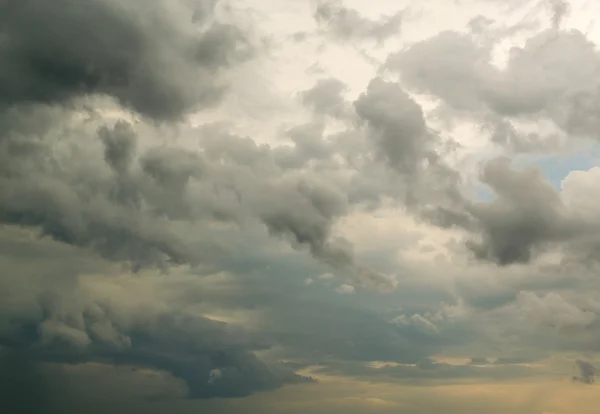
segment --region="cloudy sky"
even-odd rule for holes
[[[600,367],[600,86],[599,3],[588,0],[169,0],[0,0],[0,411],[12,414],[230,413],[585,414],[597,413],[596,367]]]

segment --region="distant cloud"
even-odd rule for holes
[[[336,288],[336,292],[340,294],[350,294],[355,292],[355,288],[352,286],[347,284],[343,284]]]
[[[364,17],[356,10],[344,6],[342,1],[336,0],[319,0],[318,6],[314,15],[318,24],[323,27],[336,39],[347,41],[373,40],[380,43],[393,36],[399,35],[402,22],[403,15],[401,11],[389,16],[384,16],[377,20],[371,20]]]
[[[586,384],[591,384],[595,383],[597,370],[593,365],[588,362],[580,360],[576,360],[576,365],[579,370],[579,375],[573,377],[573,381],[580,382]]]

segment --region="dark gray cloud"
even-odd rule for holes
[[[577,204],[583,195],[578,188],[578,180],[586,178],[574,176],[560,192],[553,187],[536,168],[515,169],[509,158],[499,157],[484,163],[480,176],[480,182],[488,187],[493,193],[493,198],[488,201],[467,201],[458,194],[451,192],[455,196],[447,198],[449,209],[445,208],[443,204],[431,213],[425,210],[425,215],[431,223],[446,227],[457,227],[467,231],[469,238],[466,244],[478,259],[495,263],[502,266],[520,263],[530,263],[542,253],[558,248],[565,254],[565,263],[575,260],[594,262],[593,256],[598,248],[597,232],[599,224],[597,217],[586,214],[586,207]],[[504,298],[509,299],[513,292]],[[451,185],[447,188],[455,188]]]
[[[208,28],[195,46],[193,55],[196,63],[214,70],[228,67],[248,59],[252,57],[255,51],[254,45],[248,40],[241,29],[230,24],[219,23],[215,23]]]
[[[366,92],[361,95],[355,103],[356,110],[359,116],[366,121],[371,129],[370,138],[374,140],[379,157],[389,162],[390,166],[403,174],[410,175],[417,174],[423,167],[424,160],[432,149],[431,147],[433,139],[427,128],[422,109],[398,84],[386,82],[379,78],[375,78],[369,84]]]
[[[364,17],[356,10],[346,7],[338,0],[322,0],[319,3],[314,15],[317,23],[321,26],[335,38],[345,41],[359,40],[372,40],[380,43],[391,37],[399,34],[402,21],[402,11],[389,16],[384,16],[377,20],[371,20]]]
[[[13,1],[2,2],[0,24],[0,55],[2,63],[0,67],[0,105],[4,107],[12,105],[36,102],[49,103],[67,103],[74,98],[91,94],[111,95],[124,106],[152,118],[169,119],[180,117],[192,109],[211,105],[218,100],[223,90],[215,70],[230,63],[232,58],[238,54],[238,43],[245,43],[242,35],[236,28],[221,24],[210,25],[213,2],[199,2],[203,6],[193,10],[186,3],[153,1],[151,8],[142,2],[135,1],[124,4],[111,0],[92,0],[84,3],[65,0],[50,3],[39,0]]]
[[[149,368],[170,373],[175,377],[184,380],[188,388],[188,398],[226,398],[246,396],[255,392],[276,389],[284,384],[308,380],[281,369],[271,369],[250,352],[264,345],[239,342],[240,336],[235,337],[227,332],[225,325],[196,317],[175,314],[159,315],[154,319],[140,321],[145,325],[133,326],[126,332],[116,332],[117,328],[108,320],[96,320],[97,314],[87,311],[82,315],[87,325],[82,329],[69,326],[64,322],[47,320],[39,325],[32,338],[18,337],[10,338],[14,342],[5,344],[15,348],[15,340],[21,352],[27,352],[27,358],[33,361],[78,364],[89,362],[100,362]]]
[[[94,320],[96,315],[86,313],[83,316],[86,321],[86,332],[93,340],[92,344],[76,355],[71,348],[70,337],[61,329],[62,325],[43,325],[42,334],[50,338],[42,338],[42,342],[48,345],[33,356],[42,360],[69,363],[108,360],[116,364],[146,367],[167,372],[185,381],[188,387],[188,398],[226,398],[246,396],[255,392],[275,389],[286,383],[302,382],[306,379],[284,370],[270,368],[255,356],[251,352],[264,348],[264,344],[245,340],[242,333],[228,333],[225,324],[212,321],[195,316],[172,313],[165,315],[158,315],[155,320],[141,320],[142,324],[133,326],[127,331],[119,333],[128,339],[125,345],[114,340],[114,326],[109,322],[101,320]]]
[[[65,381],[59,372],[53,372],[50,381],[43,369],[29,358],[18,352],[9,352],[0,349],[0,406],[9,413],[24,414],[33,412],[47,414],[57,414],[63,412],[68,412],[68,407],[65,403]]]
[[[48,153],[37,151],[33,154],[27,155],[23,165],[19,165],[22,157],[13,157],[10,164],[21,171],[0,176],[0,185],[2,192],[0,199],[0,220],[7,223],[39,227],[42,233],[69,244],[88,247],[107,257],[119,260],[131,260],[137,263],[166,263],[171,261],[177,263],[193,261],[189,247],[169,230],[166,221],[158,217],[140,216],[135,208],[112,199],[113,190],[119,192],[120,182],[103,174],[94,167],[100,167],[92,160],[87,160],[89,166],[84,166],[73,160],[68,176],[63,169],[68,165],[58,163],[69,159],[47,157]],[[124,156],[112,154],[107,150],[109,162],[123,162]],[[44,148],[46,142],[36,141],[40,148]],[[11,142],[4,142],[4,148],[9,149]],[[25,167],[36,158],[37,164]]]
[[[360,283],[391,287],[388,279],[357,263],[350,245],[343,240],[335,241],[331,234],[334,222],[346,212],[348,202],[341,190],[320,180],[313,174],[287,174],[278,166],[283,152],[259,146],[249,139],[227,134],[217,129],[188,130],[189,134],[201,140],[204,152],[171,145],[147,144],[159,141],[153,128],[135,127],[121,122],[94,130],[93,123],[73,123],[75,116],[71,115],[50,131],[42,130],[24,138],[19,125],[12,128],[2,147],[10,169],[0,182],[4,190],[0,199],[1,220],[8,223],[40,227],[43,233],[63,242],[92,249],[110,259],[132,261],[137,267],[148,264],[198,264],[206,252],[198,252],[190,238],[177,231],[183,223],[200,223],[213,220],[237,224],[259,220],[274,235],[288,237],[298,247],[307,248],[314,257],[349,274]],[[318,152],[327,150],[313,146],[299,130],[290,132],[297,142],[290,158],[322,157]],[[9,152],[31,140],[30,150],[18,157]],[[144,134],[145,148],[135,149],[139,133]],[[100,136],[95,142],[89,142],[79,136],[88,134]],[[86,161],[71,155],[78,151],[89,157]]]
[[[299,126],[287,131],[295,146],[272,148],[266,145],[258,145],[250,139],[208,129],[204,142],[205,155],[211,158],[212,165],[207,179],[223,186],[223,196],[229,193],[232,197],[230,206],[235,211],[234,216],[242,219],[259,219],[272,235],[286,238],[291,241],[294,247],[305,248],[318,260],[343,272],[360,284],[385,289],[392,289],[392,283],[388,278],[361,264],[355,259],[351,244],[342,238],[332,236],[332,229],[337,219],[347,213],[349,202],[341,187],[323,180],[316,171],[301,170],[311,161],[331,162],[327,157],[333,153],[333,147],[324,142],[321,136],[322,130],[318,123]]]
[[[136,367],[166,373],[185,382],[187,396],[193,398],[240,397],[294,383],[310,381],[276,364],[268,364],[257,358],[254,352],[270,348],[274,344],[261,335],[236,325],[215,321],[191,311],[190,305],[204,303],[210,298],[187,296],[190,284],[167,280],[167,290],[160,288],[162,278],[145,275],[122,277],[106,262],[94,261],[79,249],[49,240],[32,240],[27,238],[19,243],[7,240],[20,255],[13,254],[3,246],[0,261],[5,274],[0,282],[3,290],[10,289],[12,295],[3,299],[0,309],[0,345],[19,354],[34,369],[42,368],[39,364],[51,363],[67,366],[80,366],[91,363],[96,364]],[[99,278],[81,278],[83,272],[100,273]],[[201,291],[202,280],[187,279]],[[78,255],[87,258],[80,263],[69,258]],[[28,267],[32,257],[38,261],[35,267]],[[14,240],[24,230],[12,234]],[[38,252],[46,252],[47,258]]]
[[[352,252],[345,244],[338,248],[329,240],[332,223],[345,209],[345,200],[337,192],[310,179],[275,182],[280,170],[247,163],[254,153],[227,148],[209,164],[202,152],[173,145],[160,145],[153,127],[120,122],[105,124],[100,114],[79,105],[81,99],[94,108],[98,95],[114,97],[120,105],[156,120],[176,119],[193,109],[212,104],[222,94],[217,71],[248,56],[250,49],[239,51],[238,45],[245,44],[241,30],[222,24],[210,24],[209,14],[193,13],[181,4],[156,2],[149,8],[137,2],[125,5],[107,0],[91,1],[82,5],[67,1],[51,4],[32,0],[25,2],[4,2],[0,31],[2,36],[0,84],[2,95],[0,154],[0,221],[26,227],[57,242],[91,251],[111,261],[132,263],[134,270],[157,265],[165,269],[172,264],[197,264],[210,257],[217,263],[217,241],[202,246],[184,234],[183,227],[194,225],[202,240],[202,222],[218,220],[237,224],[250,219],[261,222],[274,234],[285,235],[327,264],[357,273],[357,280],[384,281],[355,263]],[[28,364],[54,363],[69,364],[99,363],[139,367],[166,372],[186,382],[189,398],[239,397],[307,380],[282,367],[266,364],[253,353],[271,346],[225,324],[175,309],[134,313],[106,297],[88,297],[81,289],[77,270],[61,283],[42,285],[31,294],[23,287],[21,300],[10,301],[6,320],[2,320],[2,345],[22,353]],[[215,140],[205,139],[206,149],[215,156]],[[6,281],[13,292],[20,281],[9,276]],[[46,412],[52,412],[51,404],[42,399]]]
[[[101,127],[98,132],[99,137],[103,142],[105,147],[104,154],[104,158],[108,165],[120,174],[126,173],[132,163],[135,153],[137,136],[130,124],[120,121],[115,124],[113,128],[109,128],[106,126]]]
[[[202,150],[161,143],[155,128],[142,124],[108,123],[83,110],[71,111],[63,106],[20,106],[1,113],[5,134],[0,143],[0,154],[6,161],[1,170],[0,218],[3,222],[28,228],[61,244],[73,246],[73,255],[81,249],[93,252],[110,261],[131,263],[136,271],[148,266],[158,266],[166,270],[172,265],[188,264],[218,267],[222,259],[219,230],[208,230],[216,222],[252,227],[261,224],[273,235],[289,239],[294,247],[306,249],[319,261],[338,270],[356,283],[387,289],[394,287],[390,280],[358,263],[349,244],[332,236],[333,222],[347,211],[347,199],[339,189],[323,182],[312,174],[295,175],[280,168],[276,152],[267,146],[259,146],[249,139],[227,134],[217,128],[185,129],[185,133],[200,143]],[[80,291],[79,272],[74,272],[64,284],[55,288],[45,283],[33,294],[26,294],[28,306],[16,301],[8,311],[9,319],[3,322],[2,345],[26,352],[26,359],[40,363],[76,364],[99,363],[140,367],[165,372],[186,382],[190,398],[239,397],[293,383],[310,381],[282,367],[262,362],[253,352],[267,349],[272,345],[225,324],[175,309],[131,313],[106,298],[87,297]],[[296,150],[312,154],[310,144],[295,131]],[[9,277],[8,284],[14,289],[16,280]]]
[[[236,152],[237,145],[230,150],[222,144],[228,140],[247,142],[240,138],[207,131],[206,154],[213,158],[211,163],[199,152],[176,147],[153,146],[134,155],[136,138],[134,128],[121,122],[112,127],[100,127],[98,132],[101,148],[76,140],[77,135],[93,133],[90,127],[83,128],[57,138],[45,131],[42,137],[25,139],[13,129],[14,139],[4,141],[6,152],[32,139],[31,153],[13,159],[4,167],[20,170],[4,177],[5,199],[1,202],[4,222],[41,227],[44,233],[67,243],[92,248],[106,257],[138,263],[198,263],[198,258],[187,239],[173,232],[178,221],[218,220],[239,223],[245,220],[260,219],[274,235],[288,235],[300,246],[306,246],[314,256],[332,266],[344,268],[366,283],[371,279],[378,279],[385,285],[387,280],[356,264],[348,243],[330,240],[331,227],[336,219],[345,213],[347,200],[339,190],[307,175],[276,180],[271,179],[281,172],[275,161],[277,154],[269,149],[256,147],[253,141],[245,152]],[[88,156],[96,158],[83,163],[68,154],[84,147]],[[312,153],[309,144],[296,132],[297,151]],[[270,164],[247,163],[253,158],[267,160]],[[69,149],[61,153],[59,149],[63,144]],[[154,133],[148,129],[148,141]],[[28,164],[36,156],[39,162]],[[231,164],[219,164],[226,159]],[[49,157],[54,150],[59,153]],[[106,170],[107,165],[114,173]]]
[[[598,343],[595,335],[581,333],[597,325],[593,301],[578,303],[538,291],[572,287],[537,268],[518,281],[509,268],[476,267],[477,278],[466,280],[467,267],[443,268],[436,259],[426,265],[398,263],[403,253],[394,241],[383,247],[362,239],[368,251],[356,253],[337,226],[347,214],[380,207],[383,199],[434,225],[459,228],[474,256],[501,265],[531,262],[539,252],[557,245],[573,258],[597,256],[599,221],[579,198],[584,189],[564,197],[534,170],[514,170],[507,159],[487,161],[480,179],[496,196],[489,202],[469,201],[461,192],[461,174],[445,162],[447,139],[429,127],[423,109],[399,83],[375,78],[353,103],[345,99],[346,86],[335,78],[323,79],[298,96],[313,118],[294,127],[282,128],[285,145],[259,144],[254,138],[235,134],[227,124],[186,125],[150,124],[149,119],[174,121],[192,110],[216,103],[224,90],[218,76],[255,52],[241,29],[214,21],[211,2],[192,3],[90,0],[88,8],[60,0],[56,9],[36,0],[1,3],[12,20],[0,17],[0,93],[0,261],[0,345],[19,354],[22,365],[0,362],[0,382],[13,384],[0,396],[21,411],[64,412],[65,390],[77,395],[71,383],[91,372],[112,371],[114,377],[158,378],[160,392],[143,394],[146,399],[242,397],[312,380],[296,373],[302,368],[322,364],[321,371],[372,380],[422,384],[459,379],[506,380],[535,374],[536,368],[519,366],[509,345],[536,344],[560,333],[560,349],[589,350]],[[410,87],[438,96],[450,106],[486,119],[498,142],[519,152],[537,149],[536,137],[518,135],[511,118],[544,113],[569,130],[590,131],[596,102],[592,93],[565,78],[572,67],[551,61],[556,50],[572,49],[572,59],[589,56],[590,49],[578,34],[555,31],[555,38],[544,33],[513,53],[506,70],[491,67],[489,53],[468,36],[448,32],[389,60]],[[399,32],[400,14],[373,22],[334,2],[321,2],[315,18],[328,33],[343,41],[384,40]],[[468,367],[437,363],[431,356],[453,354],[506,356],[495,363],[475,358]],[[334,271],[337,282],[356,286],[355,295],[339,295],[317,275]],[[39,403],[33,407],[15,388],[28,382]],[[595,66],[582,61],[574,74],[588,79]],[[360,286],[392,291],[398,282],[401,291],[382,297]],[[512,330],[501,322],[505,314],[522,321]],[[402,236],[417,244],[422,235],[416,233]],[[390,361],[389,367],[375,368],[371,361]],[[536,325],[536,334],[523,335],[529,323]],[[592,375],[580,366],[582,383]],[[576,101],[584,110],[568,113]],[[79,39],[69,35],[86,26]],[[538,58],[552,69],[536,67]],[[581,334],[576,341],[562,334]],[[331,126],[344,130],[330,134]],[[41,386],[49,382],[59,390]]]
[[[573,229],[562,208],[562,203],[559,195],[553,187],[542,178],[540,171],[534,170],[512,171],[509,159],[501,158],[487,163],[482,172],[481,180],[491,188],[497,196],[496,200],[474,204],[471,208],[471,212],[481,226],[482,240],[468,244],[479,258],[490,260],[502,265],[529,262],[535,250],[550,242],[564,240]]]
[[[433,342],[414,332],[402,332],[392,323],[387,321],[377,313],[353,308],[343,303],[322,303],[313,301],[294,301],[299,309],[287,307],[270,315],[266,322],[266,330],[271,332],[273,326],[279,327],[274,335],[274,339],[296,358],[305,361],[309,364],[320,363],[328,364],[334,361],[344,360],[355,361],[390,361],[404,363],[414,363],[430,354],[436,348]]]
[[[251,47],[239,28],[213,20],[214,1],[203,1],[198,3],[153,1],[151,6],[137,1],[124,4],[110,0],[92,0],[84,4],[66,0],[52,3],[36,0],[2,2],[0,24],[1,54],[0,75],[0,155],[3,161],[0,173],[2,192],[0,215],[3,222],[40,227],[42,233],[69,244],[88,247],[111,259],[132,261],[136,267],[143,264],[196,263],[190,247],[169,228],[171,218],[190,217],[183,202],[185,185],[200,168],[198,157],[176,150],[136,151],[137,131],[121,120],[113,126],[102,126],[102,110],[119,111],[114,105],[102,103],[103,94],[113,98],[122,106],[147,117],[159,120],[174,120],[192,110],[213,104],[221,93],[220,70],[249,56]],[[107,175],[95,144],[85,138],[97,135],[103,145],[103,158],[114,174]]]
[[[444,162],[442,155],[445,146],[453,142],[444,142],[437,133],[428,127],[422,107],[397,83],[388,82],[376,77],[369,84],[365,93],[361,94],[354,103],[357,114],[367,125],[366,136],[373,145],[375,157],[371,162],[383,160],[393,170],[399,180],[395,183],[396,191],[400,190],[402,202],[419,217],[443,227],[450,227],[457,224],[466,227],[470,227],[470,219],[464,211],[465,201],[459,190],[461,177],[459,173]],[[394,191],[390,189],[388,195]]]
[[[577,360],[576,365],[579,371],[578,375],[573,377],[573,381],[580,382],[586,384],[591,384],[595,383],[597,369],[593,365],[588,362],[581,360]]]
[[[260,209],[258,213],[261,219],[272,234],[291,238],[293,244],[302,247],[307,247],[313,256],[327,265],[347,274],[358,283],[365,286],[386,290],[394,289],[392,281],[385,276],[369,268],[357,263],[350,243],[340,237],[332,237],[332,226],[335,219],[345,213],[347,206],[347,200],[337,189],[319,182],[302,179],[289,182],[282,182],[271,191],[272,197],[257,200]]]

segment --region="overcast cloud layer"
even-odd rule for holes
[[[600,31],[592,19],[600,9],[586,1],[446,1],[270,0],[6,0],[0,2],[0,411],[10,413],[281,413],[492,413],[554,414],[597,413],[596,377],[600,345],[600,206],[600,142]]]

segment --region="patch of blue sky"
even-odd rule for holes
[[[548,181],[558,190],[560,190],[562,181],[573,171],[586,171],[596,166],[600,165],[600,144],[594,144],[578,151],[566,154],[556,155],[519,155],[513,159],[513,167],[519,169],[526,168],[532,166],[537,167]],[[494,198],[494,193],[490,188],[480,183],[475,190],[475,199],[481,202],[490,200]]]
[[[494,194],[492,190],[488,187],[480,183],[476,186],[475,191],[475,200],[479,202],[483,202],[492,200],[494,198]]]
[[[560,190],[562,181],[573,171],[586,171],[594,167],[599,165],[600,157],[600,144],[594,144],[594,145],[570,154],[558,155],[536,156],[522,156],[514,159],[513,164],[516,168],[524,168],[528,166],[535,166],[541,171],[544,176],[556,189]]]

